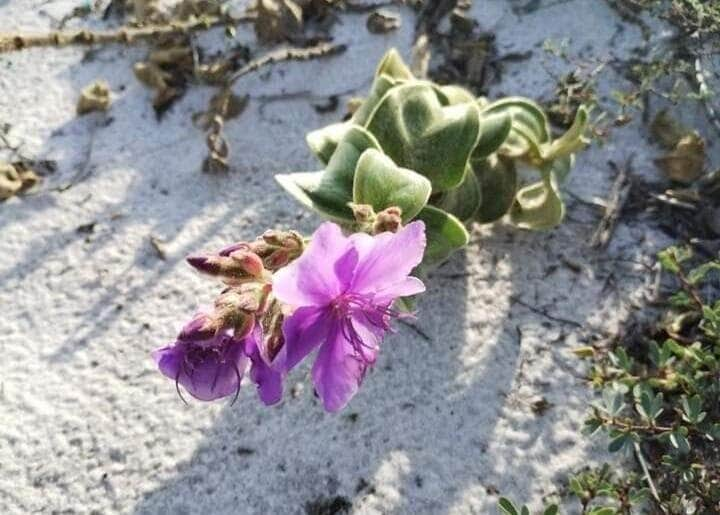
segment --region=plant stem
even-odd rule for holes
[[[640,445],[636,442],[634,442],[634,448],[636,456],[640,464],[644,474],[646,480],[650,488],[651,492],[659,507],[663,512],[663,513],[667,513],[667,511],[663,505],[653,481],[651,477],[645,460],[641,450]]]

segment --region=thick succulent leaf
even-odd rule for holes
[[[561,222],[564,216],[564,204],[560,196],[555,174],[551,167],[547,166],[542,172],[543,176],[542,180],[522,188],[518,192],[514,203],[510,211],[510,222],[520,228],[535,230],[544,230],[553,228]]]
[[[518,186],[517,172],[513,160],[496,156],[491,156],[490,158],[480,161],[473,160],[473,166],[479,182],[482,193],[482,201],[475,218],[481,223],[490,223],[503,217],[510,209],[514,202]]]
[[[343,188],[324,179],[324,172],[308,172],[288,174],[280,174],[275,176],[276,181],[292,196],[303,205],[332,220],[343,223],[352,221],[354,216],[346,204],[351,201],[347,192]]]
[[[427,205],[419,214],[417,218],[425,223],[426,229],[427,245],[422,264],[423,268],[437,264],[445,260],[454,252],[465,246],[469,241],[469,235],[465,227],[456,217],[437,208]]]
[[[398,167],[390,158],[373,149],[368,149],[361,156],[357,163],[354,179],[353,194],[353,202],[360,204],[370,204],[376,213],[393,206],[401,208],[403,221],[407,222],[413,219],[427,203],[431,192],[431,184],[427,179],[414,171]]]
[[[383,57],[378,66],[375,73],[376,77],[381,75],[385,75],[395,79],[410,80],[414,78],[409,68],[405,63],[399,53],[395,48],[390,48]]]
[[[569,174],[574,164],[574,155],[569,155],[567,156],[561,157],[554,160],[551,165],[557,181],[559,185],[563,183]]]
[[[580,106],[577,112],[572,126],[559,138],[555,140],[548,146],[547,150],[543,150],[542,158],[547,161],[569,156],[585,147],[589,141],[585,138],[585,134],[588,124],[589,113],[586,107]]]
[[[375,77],[367,97],[353,115],[352,120],[356,124],[365,126],[369,118],[384,96],[390,89],[399,82],[388,75],[381,74]]]
[[[457,187],[446,191],[438,195],[438,198],[433,200],[432,204],[437,207],[447,212],[452,214],[462,221],[467,221],[472,219],[480,206],[483,193],[478,179],[470,166],[462,183]]]
[[[479,134],[479,110],[473,102],[452,106],[443,106],[433,88],[426,83],[414,82],[394,87],[388,92],[372,114],[366,126],[381,144],[383,150],[397,165],[419,172],[430,180],[435,192],[442,191],[455,187],[462,182],[470,155],[477,142]]]
[[[491,154],[497,151],[507,139],[512,127],[512,118],[509,112],[501,111],[489,114],[481,113],[480,122],[480,137],[472,156],[473,160],[486,158]]]
[[[481,116],[488,116],[500,113],[508,113],[512,119],[511,129],[505,142],[500,149],[499,152],[510,157],[520,157],[529,153],[535,156],[540,156],[540,146],[550,141],[551,137],[549,124],[545,114],[539,105],[527,99],[520,97],[508,97],[489,104],[482,109]]]
[[[364,151],[371,148],[380,149],[379,145],[373,136],[362,127],[350,125],[337,147],[324,171],[317,172],[277,175],[276,179],[285,190],[303,204],[331,219],[339,221],[353,221],[353,214],[347,204],[353,200],[353,190],[354,174],[359,158]]]
[[[453,85],[439,86],[435,85],[435,86],[441,97],[445,99],[444,105],[453,105],[474,102],[477,100],[472,93],[466,89],[459,86]]]
[[[333,124],[310,132],[306,136],[306,141],[311,150],[319,159],[323,164],[327,164],[341,139],[353,124],[347,122]]]

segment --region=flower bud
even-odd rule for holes
[[[261,278],[265,270],[261,258],[254,253],[248,250],[247,246],[240,246],[226,255],[193,256],[187,257],[187,262],[199,271],[206,274],[220,277],[229,284],[239,284]]]
[[[265,357],[269,363],[272,363],[284,344],[285,340],[282,328],[284,319],[280,303],[273,301],[266,315],[263,319],[264,347]]]
[[[249,248],[261,258],[266,269],[271,270],[276,270],[286,265],[291,261],[297,258],[302,253],[304,246],[304,242],[302,236],[298,233],[294,231],[282,231],[268,230],[257,240],[249,244]]]
[[[373,225],[373,233],[378,234],[384,232],[391,232],[395,233],[402,228],[402,210],[398,207],[390,207],[377,214],[377,216]]]
[[[221,327],[217,327],[216,321],[210,316],[204,313],[199,313],[194,316],[192,320],[185,325],[178,336],[178,340],[192,342],[196,342],[211,339]]]
[[[376,216],[372,206],[367,204],[360,204],[350,203],[349,206],[353,213],[355,219],[357,223],[362,224],[372,224],[374,221]]]
[[[237,263],[242,271],[256,278],[261,278],[265,270],[264,268],[262,259],[255,253],[244,250],[236,250],[231,253],[229,257]]]

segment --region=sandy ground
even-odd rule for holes
[[[385,37],[367,34],[363,16],[347,14],[335,28],[336,41],[349,44],[346,55],[321,61],[284,64],[243,80],[237,87],[252,96],[247,112],[226,126],[232,147],[231,172],[213,177],[199,172],[205,152],[203,136],[191,123],[191,114],[203,109],[212,91],[195,87],[158,122],[149,103],[150,94],[132,75],[131,64],[144,56],[142,47],[101,49],[83,63],[84,49],[37,49],[0,56],[0,117],[27,156],[56,160],[59,166],[35,194],[0,204],[0,381],[0,513],[277,514],[313,513],[324,504],[352,504],[352,513],[493,514],[498,492],[539,505],[543,497],[554,493],[567,473],[606,456],[579,436],[589,393],[580,377],[583,367],[569,351],[595,334],[614,330],[648,288],[641,264],[669,241],[642,223],[621,223],[608,251],[592,251],[586,244],[600,213],[579,200],[607,196],[613,175],[606,161],[635,155],[636,168],[653,176],[650,160],[656,152],[632,125],[618,132],[606,146],[583,153],[568,184],[568,222],[550,233],[521,233],[503,224],[474,228],[471,246],[435,273],[419,306],[419,325],[430,337],[428,342],[404,326],[386,341],[377,366],[349,407],[338,415],[325,414],[313,396],[305,369],[291,375],[284,403],[270,410],[259,405],[252,387],[243,388],[237,404],[182,404],[171,383],[155,372],[149,351],[169,341],[196,307],[211,300],[218,288],[183,264],[184,255],[253,237],[269,227],[311,231],[319,221],[287,198],[274,183],[273,174],[318,167],[304,144],[304,132],[335,120],[341,113],[318,114],[311,104],[335,93],[361,94],[385,48],[396,45],[407,58],[412,40],[411,16],[405,12],[402,29]],[[572,48],[583,54],[628,56],[640,45],[639,29],[624,23],[601,1],[544,2],[540,10],[524,15],[517,1],[479,1],[473,11],[485,28],[496,32],[500,54],[532,50],[531,59],[506,64],[494,93],[549,97],[553,89],[541,44],[547,38],[570,38]],[[74,2],[0,1],[0,29],[49,27],[50,21],[72,10]],[[110,113],[76,117],[74,110],[79,89],[98,77],[110,81],[114,100]],[[150,243],[151,236],[162,240],[167,258],[160,260]],[[611,74],[603,86],[607,95],[619,82]],[[536,415],[533,406],[544,398],[550,408]],[[78,183],[63,193],[52,190],[75,179]]]

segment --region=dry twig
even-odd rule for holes
[[[254,21],[255,17],[250,15],[240,17],[218,16],[205,16],[184,21],[175,21],[165,24],[154,24],[136,27],[124,26],[114,30],[93,31],[82,29],[78,30],[56,31],[45,33],[0,33],[0,54],[32,47],[62,47],[76,45],[89,46],[99,44],[117,43],[130,45],[142,41],[154,39],[169,35],[180,35],[203,30],[222,25],[235,25]]]
[[[604,209],[604,214],[590,240],[590,245],[595,248],[605,248],[611,239],[616,225],[628,196],[632,185],[629,179],[628,174],[631,168],[631,164],[632,158],[623,167],[619,167],[614,163],[610,161],[610,166],[616,170],[616,177],[611,189],[610,194]]]

